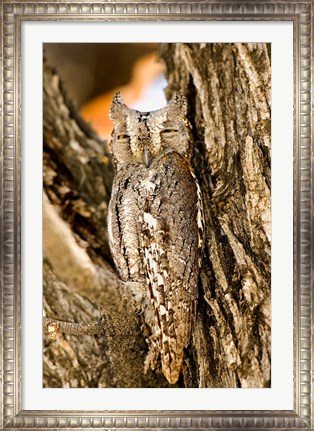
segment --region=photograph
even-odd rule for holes
[[[271,388],[271,246],[272,240],[271,197],[271,43],[43,43],[43,388]]]
[[[87,1],[12,0],[0,2],[1,71],[0,250],[1,285],[0,294],[1,393],[0,430],[25,430],[153,430],[313,430],[313,158],[313,22],[314,0],[270,0],[234,2],[207,0],[185,2],[173,0],[137,2],[133,0]]]

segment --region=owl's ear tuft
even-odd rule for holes
[[[173,95],[168,105],[169,108],[175,110],[179,110],[180,114],[184,116],[186,116],[187,112],[187,100],[185,96],[183,94],[176,91]]]
[[[126,114],[128,109],[119,91],[113,97],[110,109],[109,114],[110,119],[114,121],[118,118],[120,117],[121,119],[121,114],[125,113]]]

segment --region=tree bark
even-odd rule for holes
[[[178,90],[188,97],[196,145],[195,150],[194,167],[201,185],[204,200],[206,223],[206,247],[201,276],[201,288],[203,295],[199,305],[199,312],[187,367],[190,378],[197,387],[266,387],[270,385],[270,244],[271,237],[270,200],[271,167],[270,162],[270,53],[267,44],[174,44],[163,47],[163,56],[166,60],[168,73],[168,93]]]
[[[270,338],[270,287],[271,239],[270,198],[271,176],[270,137],[270,45],[260,44],[164,44],[161,49],[161,56],[167,67],[167,96],[178,90],[187,97],[195,144],[193,167],[202,189],[206,227],[204,255],[199,284],[199,299],[196,323],[190,345],[186,352],[178,387],[270,387]],[[49,387],[169,387],[163,375],[151,372],[142,374],[147,347],[140,329],[135,300],[114,269],[108,245],[106,218],[113,174],[113,168],[108,148],[81,120],[66,95],[57,73],[44,64],[44,252],[45,256],[44,287],[46,316],[55,319],[83,323],[102,317],[103,335],[64,335],[59,332],[54,342],[45,333],[44,386]]]

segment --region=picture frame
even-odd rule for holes
[[[0,428],[7,429],[163,429],[276,429],[313,429],[312,388],[313,347],[312,332],[312,277],[311,270],[313,251],[311,207],[312,188],[311,165],[312,98],[311,81],[313,70],[313,1],[296,2],[284,2],[266,1],[235,3],[206,1],[180,2],[61,2],[51,3],[39,0],[30,0],[5,2],[1,3],[2,81],[2,135],[1,188],[2,204],[1,208],[2,248],[0,253],[2,274],[1,307],[2,340],[1,372],[2,378],[1,417]],[[67,21],[134,21],[288,21],[293,23],[294,93],[294,233],[293,340],[294,361],[293,380],[293,410],[251,410],[245,409],[227,410],[143,410],[140,405],[136,410],[54,410],[48,409],[22,410],[22,344],[24,332],[21,316],[22,301],[21,292],[22,269],[21,262],[21,160],[25,156],[21,152],[22,127],[21,112],[21,49],[22,43],[21,24],[27,21],[38,22]]]

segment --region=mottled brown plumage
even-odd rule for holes
[[[182,95],[176,94],[166,107],[157,111],[141,112],[128,108],[118,93],[113,99],[111,114],[114,124],[112,139],[112,151],[116,170],[109,209],[108,221],[110,246],[115,263],[122,279],[130,286],[142,287],[142,312],[149,351],[146,362],[146,368],[158,369],[160,365],[165,376],[170,383],[176,383],[181,370],[184,348],[188,346],[195,318],[198,295],[198,282],[199,266],[202,257],[204,224],[201,192],[190,163],[193,147],[191,128],[186,116],[186,101]]]

